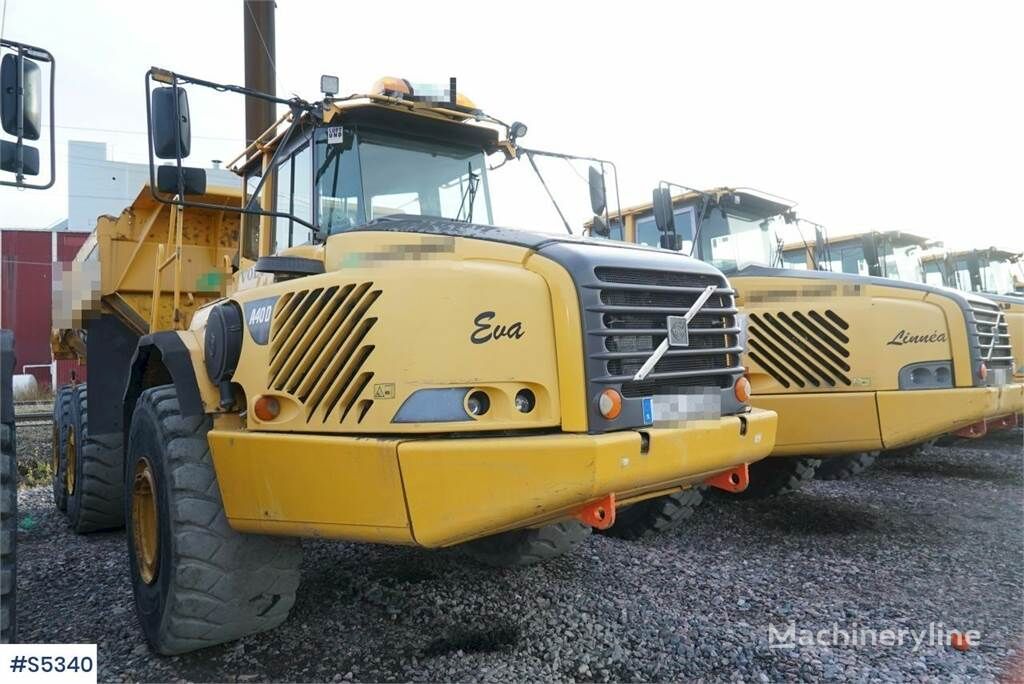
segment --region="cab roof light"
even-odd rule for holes
[[[376,80],[371,89],[370,94],[417,102],[429,102],[441,105],[452,105],[461,109],[477,111],[477,107],[473,101],[457,91],[456,80],[453,76],[447,86],[436,84],[415,84],[403,78],[386,76]]]

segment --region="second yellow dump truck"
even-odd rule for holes
[[[89,385],[65,389],[56,491],[65,495],[70,522],[79,532],[127,525],[129,565],[139,621],[150,643],[162,653],[181,653],[273,627],[286,618],[299,583],[300,536],[437,547],[460,545],[488,564],[525,564],[565,553],[595,527],[631,537],[670,526],[689,514],[697,484],[742,490],[747,464],[768,455],[775,442],[775,413],[749,407],[731,285],[717,268],[676,254],[557,234],[513,230],[492,226],[488,154],[516,160],[525,126],[494,121],[460,95],[425,96],[403,79],[382,79],[369,94],[307,103],[216,85],[288,106],[289,112],[238,158],[239,188],[206,187],[203,171],[180,166],[189,145],[186,85],[210,82],[153,69],[151,153],[173,160],[119,217],[102,218],[65,281],[95,284],[62,301],[64,321],[54,335],[55,354],[88,356]]]
[[[911,446],[951,431],[975,429],[988,418],[1019,412],[1024,401],[1024,385],[1014,382],[1014,362],[1006,352],[1011,338],[992,300],[940,287],[828,271],[786,268],[781,253],[783,228],[797,219],[791,203],[756,191],[731,188],[683,192],[672,197],[664,185],[655,192],[656,202],[624,211],[623,229],[626,240],[679,246],[729,275],[747,329],[745,361],[751,380],[754,405],[776,411],[779,416],[777,440],[771,457],[751,466],[751,483],[746,496],[786,491],[813,475],[818,459],[826,458],[836,477],[864,468],[879,451]]]

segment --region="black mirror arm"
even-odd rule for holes
[[[539,180],[542,186],[545,190],[564,225],[568,234],[573,235],[572,230],[568,222],[556,200],[553,194],[550,190],[547,184],[533,158],[533,151],[522,149],[520,151],[526,154],[527,158]]]

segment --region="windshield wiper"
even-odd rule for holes
[[[458,221],[462,220],[463,209],[467,208],[465,222],[471,223],[472,219],[475,202],[475,198],[478,188],[480,180],[480,174],[474,173],[471,161],[467,165],[468,180],[466,188],[462,195],[459,209],[454,220]],[[468,200],[468,209],[466,206],[467,198]]]

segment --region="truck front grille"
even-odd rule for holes
[[[597,294],[596,301],[587,305],[587,310],[598,315],[589,317],[588,340],[599,340],[589,345],[588,355],[605,373],[590,380],[604,384],[621,384],[622,395],[629,397],[683,393],[695,387],[728,388],[742,369],[738,364],[738,329],[732,291],[722,276],[646,269],[599,266],[594,269]],[[708,285],[719,287],[689,325],[690,345],[684,348],[671,348],[642,382],[633,382],[632,377],[666,337],[667,315],[684,315]]]
[[[847,345],[849,324],[830,308],[822,312],[817,310],[764,312],[750,313],[748,323],[748,358],[783,387],[834,387],[838,385],[851,386],[851,381],[847,374],[851,368],[847,360],[850,355]]]
[[[330,419],[339,423],[361,422],[373,403],[372,397],[362,397],[374,374],[366,366],[374,348],[366,339],[378,319],[368,313],[382,291],[373,289],[372,281],[290,292],[282,296],[275,305],[270,340],[270,363],[267,382],[270,389],[290,394],[304,406],[306,423],[318,421],[322,424]]]
[[[974,333],[974,343],[979,357],[990,368],[1011,368],[1013,363],[1012,350],[1008,327],[1005,317],[996,304],[971,300],[970,307],[973,320],[968,323],[969,327]],[[995,326],[998,319],[998,328]]]

